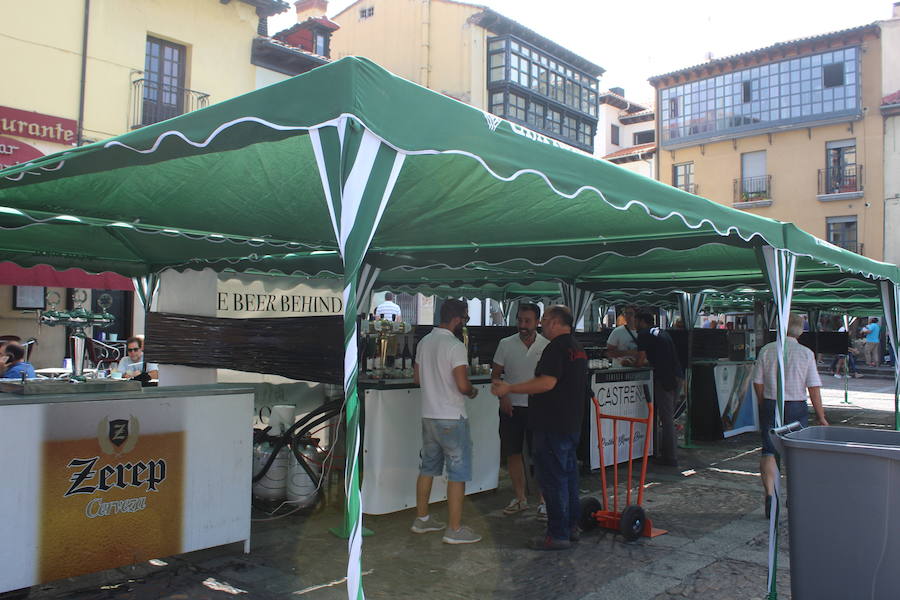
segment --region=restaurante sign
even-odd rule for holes
[[[75,143],[77,136],[77,121],[8,107],[0,106],[0,134],[11,135],[70,145]]]
[[[0,168],[4,168],[36,159],[44,155],[40,150],[26,143],[4,136],[0,136]]]

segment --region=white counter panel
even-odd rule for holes
[[[250,506],[252,393],[196,387],[167,391],[165,387],[120,394],[72,394],[65,396],[32,396],[0,395],[0,469],[7,479],[0,489],[0,557],[0,592],[165,556],[250,539]]]
[[[368,514],[386,514],[416,506],[415,485],[419,469],[419,454],[421,447],[421,388],[364,390],[365,413],[364,458],[362,489],[362,510]],[[490,394],[490,384],[474,384],[480,392],[475,399],[467,400],[467,411],[473,445],[473,479],[466,484],[466,495],[497,488],[500,460],[498,399]],[[435,477],[430,502],[438,502],[446,499],[446,478]]]

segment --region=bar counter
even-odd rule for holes
[[[419,469],[419,452],[421,448],[421,429],[422,407],[421,389],[410,379],[391,379],[375,380],[359,379],[359,385],[364,413],[362,503],[363,511],[368,514],[385,514],[416,506],[415,484]],[[471,375],[470,380],[479,393],[474,399],[467,399],[466,406],[472,442],[472,480],[466,483],[466,495],[497,488],[499,475],[500,449],[498,433],[499,421],[499,400],[490,393],[490,375]],[[430,501],[438,502],[446,499],[446,478],[435,476]]]
[[[21,395],[0,392],[0,470],[6,478],[0,493],[0,562],[0,593],[50,581],[239,541],[249,550],[253,396],[248,388],[216,386],[175,386],[126,391]]]

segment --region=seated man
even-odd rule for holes
[[[5,372],[9,368],[10,364],[9,365],[10,358],[5,351],[6,346],[10,341],[7,339],[0,339],[0,378],[4,377]]]
[[[23,375],[27,378],[35,378],[36,374],[32,365],[25,361],[25,349],[17,342],[10,342],[6,344],[4,351],[7,358],[6,367],[6,371],[3,375],[3,378],[10,379],[21,379]]]
[[[127,339],[126,344],[126,350],[127,354],[118,364],[117,371],[121,372],[124,379],[130,379],[140,375],[144,370],[143,343],[143,338],[138,336],[132,336]],[[150,379],[158,379],[159,375],[159,366],[155,363],[148,363],[146,369]]]

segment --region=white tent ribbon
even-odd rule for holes
[[[340,533],[348,537],[347,591],[349,600],[364,600],[361,578],[362,502],[359,487],[359,458],[360,454],[359,401],[357,386],[358,360],[357,346],[358,330],[356,321],[358,301],[371,291],[371,284],[378,274],[362,262],[377,229],[403,164],[405,155],[387,146],[371,132],[347,117],[342,117],[336,124],[310,130],[309,137],[316,160],[331,221],[344,266],[344,381],[347,429],[346,499],[345,530]]]
[[[685,329],[689,330],[695,328],[697,318],[698,318],[700,311],[706,300],[706,293],[696,293],[680,292],[677,296],[678,307],[684,324]]]
[[[363,265],[360,275],[360,281],[357,290],[357,315],[364,315],[368,313],[373,287],[382,269],[366,264]]]
[[[761,264],[769,283],[775,305],[777,319],[776,326],[776,342],[778,367],[777,380],[777,398],[774,428],[782,427],[783,421],[785,374],[785,341],[790,311],[796,266],[796,256],[786,250],[764,245],[761,249]],[[777,566],[778,531],[777,526],[780,509],[780,472],[776,465],[775,483],[769,529],[768,586],[768,598],[777,598],[776,580]]]
[[[573,283],[563,282],[559,282],[560,289],[563,299],[563,304],[567,306],[571,309],[573,316],[573,324],[577,324],[581,319],[586,309],[592,301],[594,293],[577,288]]]
[[[895,378],[894,385],[895,407],[895,430],[900,430],[900,360],[898,360],[898,344],[900,344],[900,300],[900,285],[887,281],[881,281],[880,286],[884,317],[884,324],[888,332],[888,339],[894,353],[894,372]]]

